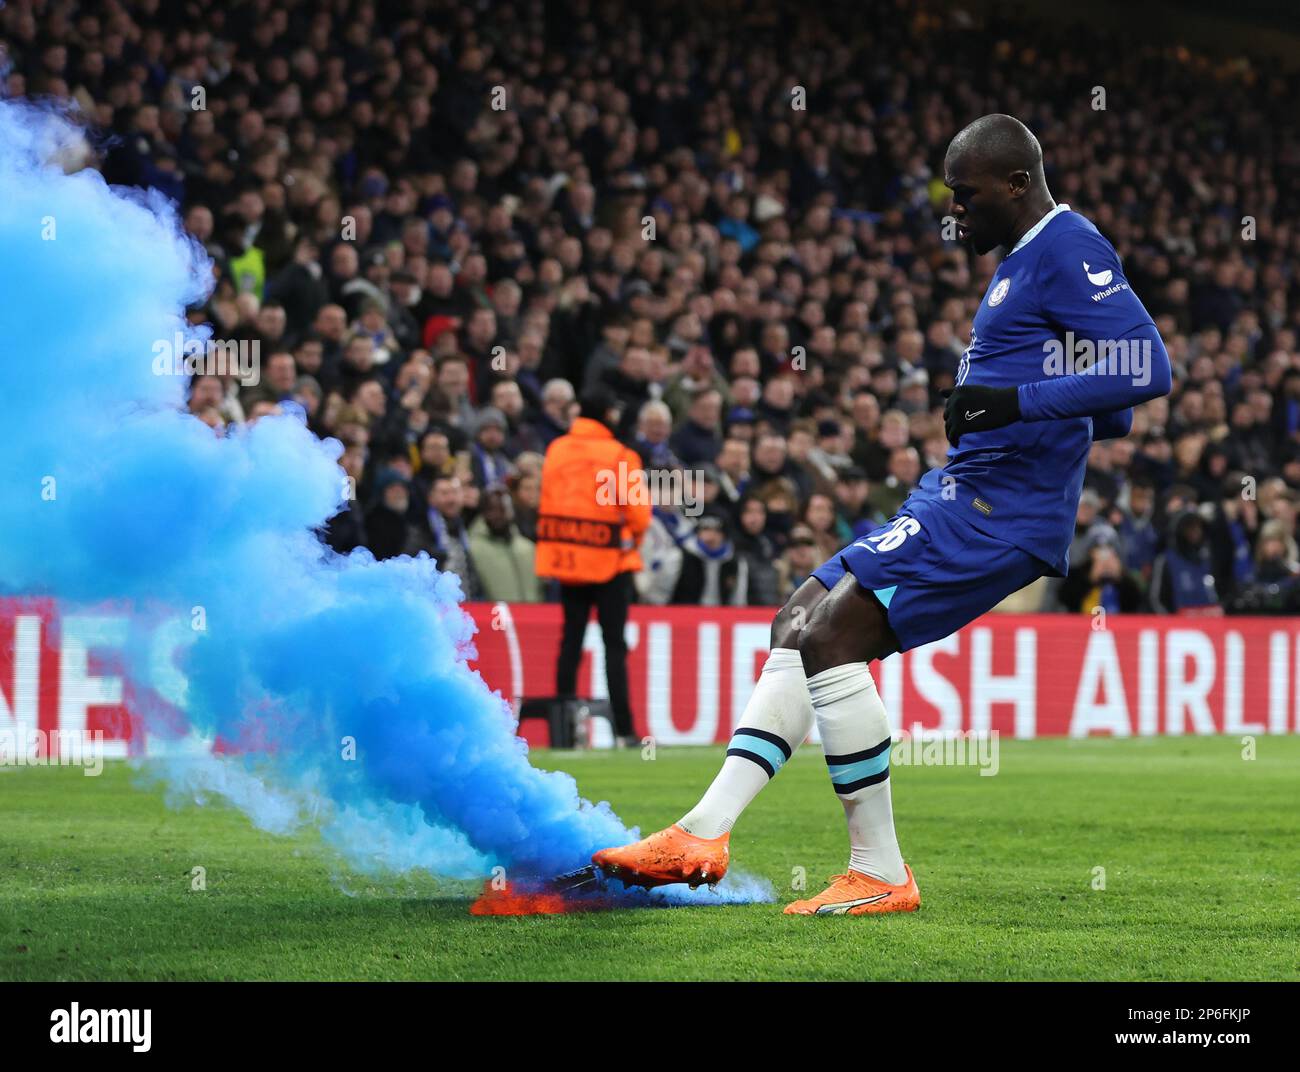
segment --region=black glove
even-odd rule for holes
[[[991,430],[1005,426],[1021,419],[1017,387],[993,387],[972,385],[945,389],[940,395],[946,399],[944,416],[947,439],[955,447],[963,434]]]

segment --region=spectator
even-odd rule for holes
[[[534,570],[535,545],[522,535],[514,523],[513,503],[505,485],[492,485],[483,492],[480,514],[469,526],[469,555],[481,584],[482,598],[493,601],[520,602],[540,602],[542,597],[542,582]]]
[[[565,379],[554,379],[547,382],[543,388],[541,411],[532,422],[543,449],[555,439],[567,432],[573,418],[573,410],[576,405],[574,389]]]
[[[707,388],[699,391],[691,400],[685,418],[670,439],[671,449],[687,467],[713,462],[721,450],[721,427],[722,395],[715,389]]]
[[[634,578],[639,601],[652,605],[665,605],[671,602],[681,573],[683,556],[682,543],[689,534],[691,527],[677,506],[663,501],[657,484],[651,486],[652,504],[652,519],[638,546],[644,567]]]
[[[470,447],[470,460],[473,482],[480,489],[506,480],[512,469],[510,460],[503,448],[509,428],[507,419],[501,411],[492,407],[486,407],[478,413],[473,441]]]
[[[1155,488],[1148,478],[1137,478],[1128,487],[1127,506],[1116,508],[1116,527],[1122,568],[1138,575],[1144,585],[1149,583],[1160,542],[1160,536],[1155,524]],[[1079,528],[1076,520],[1076,534]]]
[[[410,484],[397,470],[386,469],[376,477],[375,488],[378,500],[365,517],[367,545],[378,561],[407,553],[415,541],[416,535],[408,519],[410,508]]]
[[[1259,582],[1271,584],[1293,581],[1300,573],[1300,554],[1297,550],[1297,541],[1288,531],[1284,522],[1274,519],[1264,523],[1260,530],[1256,548],[1253,579]]]
[[[817,542],[817,550],[820,555],[819,564],[828,559],[845,544],[840,541],[835,525],[836,515],[834,500],[828,495],[817,492],[809,496],[805,501],[799,519],[802,524],[812,531]]]
[[[746,491],[750,486],[758,487],[776,480],[784,480],[790,484],[794,497],[801,500],[811,491],[811,482],[806,474],[788,459],[788,442],[780,433],[766,432],[758,436],[753,449],[750,470],[750,478],[746,485]],[[792,504],[789,509],[791,513],[797,504]]]
[[[797,588],[804,583],[824,560],[818,557],[819,552],[815,533],[808,526],[800,525],[792,528],[787,546],[777,562],[778,604],[784,603]]]
[[[476,426],[476,413],[469,396],[470,373],[467,361],[456,353],[436,360],[434,385],[430,392],[429,409],[435,420],[456,431],[463,437]]]
[[[790,427],[787,442],[787,458],[804,476],[807,486],[815,493],[830,494],[835,484],[835,470],[816,455],[815,421],[810,418],[795,420]]]
[[[767,521],[766,507],[761,499],[751,495],[743,498],[737,508],[738,523],[734,543],[738,567],[737,602],[745,605],[771,607],[781,605],[779,578],[776,565],[776,549],[765,532]]]
[[[749,478],[750,462],[750,448],[747,441],[728,435],[723,444],[715,463],[718,473],[721,495],[727,502],[738,503],[741,497],[741,488],[747,484]]]
[[[629,346],[624,352],[619,365],[605,374],[602,387],[610,391],[614,397],[619,411],[619,422],[615,429],[616,438],[626,441],[634,434],[636,416],[644,404],[651,400],[649,381],[651,369],[651,355],[649,350],[643,347]]]
[[[525,400],[519,384],[512,380],[502,380],[493,384],[489,400],[489,407],[503,413],[507,423],[506,435],[502,448],[507,458],[513,460],[522,452],[544,453],[545,446],[536,430],[525,421]]]
[[[1188,509],[1181,512],[1174,518],[1165,551],[1156,559],[1150,590],[1150,599],[1153,609],[1161,613],[1176,613],[1219,606],[1219,602],[1203,520],[1195,510]]]
[[[465,490],[459,476],[436,476],[430,486],[425,514],[416,529],[409,551],[413,553],[423,550],[436,559],[441,571],[454,573],[459,577],[464,598],[468,600],[482,599],[482,586],[469,551],[468,528],[465,521]]]
[[[884,482],[889,473],[889,464],[893,451],[906,447],[911,441],[910,417],[900,410],[889,410],[880,417],[878,435],[872,438],[862,438],[852,455],[853,461],[866,471],[869,479],[874,483]]]
[[[638,416],[636,433],[632,444],[648,470],[666,470],[680,468],[682,463],[675,453],[669,441],[672,431],[672,416],[669,407],[661,400],[652,400],[643,405]]]
[[[1077,561],[1082,563],[1091,547],[1099,542],[1110,543],[1117,539],[1117,533],[1102,513],[1104,503],[1101,497],[1095,490],[1086,488],[1081,495],[1076,512],[1075,534],[1071,543],[1068,554],[1071,565]]]
[[[663,393],[663,398],[673,412],[676,421],[684,420],[693,401],[703,392],[709,389],[716,391],[720,398],[724,409],[730,407],[730,399],[725,378],[719,369],[709,349],[700,343],[688,347],[676,374],[670,376]]]
[[[886,473],[884,479],[872,487],[868,500],[871,508],[887,518],[893,516],[918,482],[922,472],[921,463],[918,451],[912,446],[899,446],[891,452]]]
[[[382,367],[389,364],[401,351],[397,340],[388,322],[388,304],[386,299],[380,296],[367,299],[361,306],[361,314],[351,329],[354,335],[364,335],[370,339],[374,365]]]
[[[1209,534],[1217,588],[1225,601],[1254,580],[1255,566],[1253,555],[1258,543],[1260,516],[1255,500],[1247,497],[1248,479],[1239,474],[1231,474],[1223,481],[1220,495],[1216,497],[1214,514],[1209,529]]]
[[[820,420],[816,426],[816,445],[809,453],[809,461],[816,469],[822,480],[831,486],[838,481],[840,473],[852,465],[846,446],[851,440],[851,435],[847,434],[844,425],[837,416]]]
[[[670,602],[708,606],[743,605],[746,593],[738,587],[739,560],[734,545],[729,536],[725,519],[717,515],[706,513],[697,520],[692,534],[684,541],[680,572]]]
[[[835,533],[841,547],[864,535],[888,520],[869,505],[870,484],[864,471],[856,466],[850,466],[840,471],[836,484],[834,497],[836,512]]]
[[[1072,563],[1069,576],[1062,582],[1058,593],[1061,604],[1071,612],[1093,613],[1099,608],[1108,613],[1133,613],[1143,609],[1143,594],[1141,585],[1131,572],[1125,569],[1115,545],[1102,538],[1089,544],[1077,569]]]
[[[536,542],[536,526],[538,507],[540,500],[540,475],[526,472],[515,472],[508,480],[516,528],[525,539]]]
[[[609,315],[602,329],[602,340],[591,353],[587,359],[582,387],[585,391],[594,388],[601,384],[606,373],[617,369],[621,362],[623,352],[628,344],[631,333],[631,317],[623,312],[614,312]]]
[[[347,506],[329,520],[321,535],[327,545],[340,554],[347,554],[357,548],[368,544],[364,513],[357,495],[357,490],[361,482],[365,464],[365,448],[352,446],[345,448],[340,459],[340,465],[346,474],[349,492]]]

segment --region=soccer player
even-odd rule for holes
[[[982,255],[1000,246],[1006,251],[980,304],[944,414],[950,448],[945,468],[929,471],[890,521],[838,552],[795,592],[773,621],[769,656],[728,748],[722,769],[696,806],[673,825],[629,846],[600,850],[592,860],[609,875],[646,885],[717,882],[727,869],[730,831],[740,815],[817,724],[833,789],[843,803],[850,843],[849,867],[819,895],[787,905],[786,914],[855,914],[916,910],[920,903],[918,887],[896,841],[889,784],[890,725],[867,664],[945,637],[1042,575],[1063,576],[1091,442],[1128,434],[1134,406],[1168,393],[1172,383],[1168,355],[1148,312],[1128,285],[1115,250],[1088,220],[1053,200],[1045,181],[1040,144],[1023,123],[995,113],[967,125],[950,143],[944,164],[958,239]]]

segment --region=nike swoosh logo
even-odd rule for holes
[[[881,902],[892,895],[891,891],[887,891],[870,897],[820,906],[814,914],[843,914],[852,908],[867,904]]]
[[[984,408],[974,412],[967,411],[965,415],[965,420],[970,421],[987,412]]]

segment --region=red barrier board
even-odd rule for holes
[[[1111,615],[1102,629],[1089,616],[989,614],[946,639],[871,666],[896,730],[995,731],[1013,737],[1113,735],[1300,733],[1300,618],[1194,618]],[[69,610],[50,600],[0,599],[0,731],[24,727],[49,733],[102,732],[106,757],[148,751],[138,712],[147,700],[151,711],[174,710],[178,725],[185,681],[174,655],[184,641],[174,621],[151,625],[149,616],[111,607]],[[663,745],[724,743],[739,719],[766,656],[772,611],[766,609],[635,606],[627,626],[631,696],[638,732]],[[478,627],[472,666],[508,700],[553,695],[561,611],[555,604],[467,604]],[[585,637],[578,691],[593,698],[605,696],[603,648],[594,618]],[[122,652],[149,651],[147,681],[125,679]],[[523,733],[533,744],[546,742],[545,725],[529,720]]]
[[[896,730],[992,731],[1014,737],[1242,733],[1300,732],[1300,618],[1226,618],[1111,615],[1100,630],[1091,616],[989,614],[942,641],[873,664],[871,668]],[[639,732],[651,734],[659,744],[703,744],[726,741],[739,718],[766,655],[772,611],[761,609],[634,606],[627,629],[631,698]],[[479,626],[476,665],[486,681],[509,699],[552,694],[561,618],[556,605],[474,605],[468,607]],[[603,647],[594,618],[588,626],[578,692],[603,698]]]

